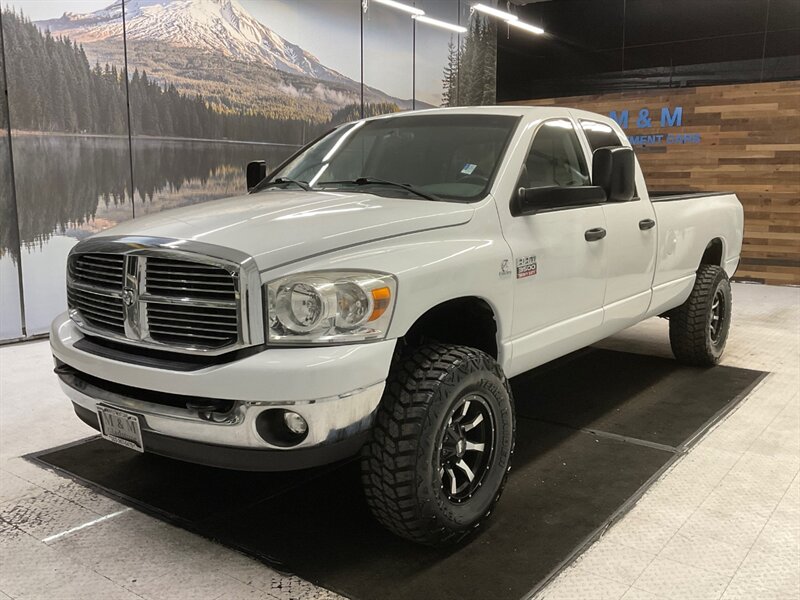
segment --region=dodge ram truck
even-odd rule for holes
[[[264,471],[302,469],[359,456],[365,497],[374,516],[393,533],[425,545],[457,542],[480,525],[499,499],[510,468],[515,440],[514,404],[508,378],[592,344],[652,316],[668,318],[671,347],[678,362],[709,367],[720,361],[731,323],[731,277],[738,266],[743,234],[743,208],[733,193],[651,194],[624,131],[610,118],[574,109],[507,106],[427,110],[369,118],[341,125],[303,148],[269,173],[261,160],[247,165],[248,194],[138,218],[76,244],[67,260],[68,310],[52,324],[51,342],[58,378],[78,417],[112,441],[131,449],[222,468]]]

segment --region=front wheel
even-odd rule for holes
[[[730,327],[732,303],[730,282],[724,270],[716,265],[700,265],[692,292],[685,303],[671,312],[669,316],[669,331],[671,347],[676,358],[682,363],[694,366],[713,366],[719,362],[726,343]]]
[[[378,411],[372,439],[365,447],[362,456],[362,480],[368,505],[376,519],[394,533],[409,540],[429,545],[441,545],[458,541],[476,528],[490,514],[504,487],[514,446],[515,424],[511,391],[500,366],[487,354],[469,347],[439,344],[418,348],[397,362],[389,377],[384,397]]]

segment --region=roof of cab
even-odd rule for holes
[[[570,114],[587,118],[601,119],[605,121],[610,120],[607,116],[564,106],[532,106],[510,105],[494,105],[490,106],[473,106],[437,108],[389,113],[367,119],[374,119],[398,117],[425,114],[484,114],[518,116],[558,116]]]

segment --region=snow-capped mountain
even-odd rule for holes
[[[221,54],[230,59],[248,62],[259,62],[282,72],[308,76],[319,80],[341,82],[352,82],[349,78],[325,66],[312,54],[283,38],[254,18],[235,0],[125,0],[127,40],[163,42],[178,48],[189,48]],[[86,14],[64,13],[60,18],[36,22],[41,30],[49,29],[54,35],[66,35],[76,41],[87,44],[122,38],[123,32],[121,3],[115,2],[107,8]]]

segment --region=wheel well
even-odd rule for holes
[[[426,343],[437,342],[465,345],[482,350],[494,358],[498,358],[497,337],[497,325],[493,309],[485,300],[477,297],[463,297],[447,301],[432,308],[420,317],[402,338],[405,345],[415,347]]]
[[[707,264],[711,265],[722,266],[723,258],[723,244],[721,238],[714,238],[707,246],[701,259],[700,264]]]

